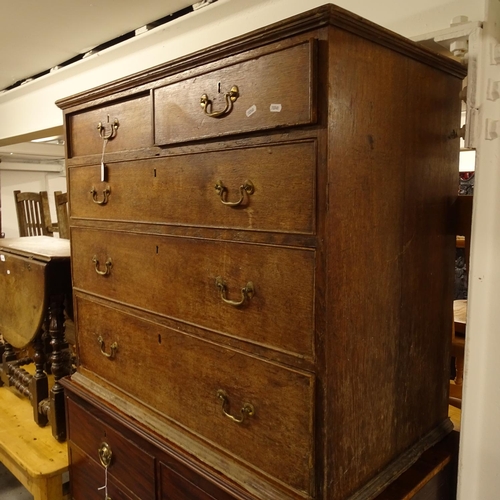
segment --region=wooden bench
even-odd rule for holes
[[[69,495],[62,490],[69,490],[65,485],[68,481],[68,462],[67,445],[56,440],[52,435],[50,426],[40,428],[33,419],[33,410],[28,399],[17,394],[13,389],[6,387],[0,387],[0,461],[23,485],[33,496],[35,500],[69,500]]]

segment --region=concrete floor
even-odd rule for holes
[[[2,463],[0,463],[0,500],[33,500],[33,497],[12,474],[6,469]]]

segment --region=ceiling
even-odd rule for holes
[[[0,18],[0,90],[10,87],[16,83],[44,72],[67,61],[79,56],[104,43],[131,32],[157,20],[195,4],[194,0],[38,0],[23,0],[9,1],[3,0],[2,5],[2,14]]]
[[[18,86],[46,73],[52,68],[70,63],[81,58],[93,49],[121,37],[125,38],[134,35],[135,30],[143,30],[145,26],[151,27],[183,14],[216,0],[206,0],[199,2],[192,0],[38,0],[18,0],[12,1],[2,0],[0,23],[0,91]],[[27,143],[0,148],[0,163],[49,163],[61,160],[64,156],[64,147],[61,138],[50,138],[45,141],[34,143]]]

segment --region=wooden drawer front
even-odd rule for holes
[[[69,179],[71,186],[71,217],[112,220],[137,221],[173,224],[306,233],[310,234],[314,232],[316,145],[314,141],[309,142],[180,156],[130,163],[108,164],[107,169],[107,183],[99,183],[100,166],[69,168]],[[108,202],[103,205],[95,204],[90,189],[95,188],[99,199],[103,199],[102,191],[108,187],[110,191]],[[220,193],[214,188],[221,183],[226,189],[222,194],[223,201],[233,203],[242,202],[236,206],[226,206],[222,203]],[[253,189],[251,193],[239,191],[249,180]]]
[[[101,487],[104,483],[104,467],[100,464],[98,451],[102,443],[107,443],[112,451],[112,460],[107,472],[140,497],[146,499],[155,498],[155,465],[154,458],[101,421],[82,408],[70,398],[67,402],[68,416],[69,439],[91,458],[101,470],[100,475]],[[103,494],[98,498],[104,498]]]
[[[313,40],[265,55],[257,54],[251,59],[172,84],[154,90],[154,101],[155,143],[159,145],[189,141],[279,127],[308,124],[316,122],[316,113],[314,101],[314,51],[315,44]],[[226,107],[227,95],[234,86],[238,87],[238,95],[235,101],[230,103],[230,110],[218,117],[208,117],[200,103],[203,94],[213,103],[206,108],[207,112],[221,113]]]
[[[161,500],[236,500],[236,498],[197,476],[193,472],[184,467],[181,474],[162,463],[160,463],[160,474],[159,481],[161,490],[160,497]]]
[[[311,250],[164,236],[134,234],[78,228],[72,228],[72,261],[74,286],[79,289],[213,330],[308,357],[313,355],[313,332],[315,251]],[[240,307],[224,303],[217,278],[225,285],[225,299],[237,302],[246,298]],[[242,289],[253,285],[253,293],[243,294]],[[97,264],[92,261],[95,255]]]
[[[68,446],[68,451],[70,466],[70,480],[71,496],[72,500],[102,500],[105,498],[104,493],[104,489],[98,489],[105,485],[105,473],[103,467],[92,460],[77,447],[70,442]],[[124,493],[123,489],[108,471],[108,497],[114,500],[139,500],[136,495]]]
[[[105,153],[136,149],[152,145],[152,111],[150,93],[132,99],[73,114],[67,117],[68,137],[69,142],[68,151],[68,157],[74,157],[84,155],[97,154],[101,155],[103,150],[103,136],[108,135],[114,130],[114,135],[106,144]],[[105,128],[100,133],[97,127],[100,122]],[[118,128],[114,129],[112,124],[118,119]]]
[[[310,491],[313,457],[314,376],[253,357],[136,317],[130,314],[79,297],[77,301],[79,354],[80,366],[96,374],[157,411],[166,418],[171,419],[249,464],[255,466],[298,490]],[[246,402],[254,406],[255,414],[239,425],[222,413],[222,402],[217,395],[218,390],[225,391],[230,402],[225,411],[240,419],[240,410]],[[111,346],[116,341],[116,348],[111,359],[101,354],[101,345],[107,354],[111,354]]]

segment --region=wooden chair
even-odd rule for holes
[[[69,231],[68,201],[68,197],[67,193],[63,193],[60,191],[55,191],[54,193],[56,212],[57,219],[58,223],[59,235],[60,238],[68,239],[70,238]]]
[[[450,404],[457,407],[461,407],[463,377],[464,367],[464,358],[466,335],[467,313],[467,299],[454,300],[454,319],[452,331],[452,343],[451,354],[455,361],[455,378],[450,385]],[[464,249],[465,259],[465,267],[468,274],[469,269],[471,234],[473,195],[461,195],[457,197],[454,208],[455,220],[456,246]]]
[[[53,233],[58,231],[57,224],[52,224],[47,192],[43,191],[38,193],[32,192],[22,192],[18,190],[14,192],[20,237],[31,236],[53,236]]]

